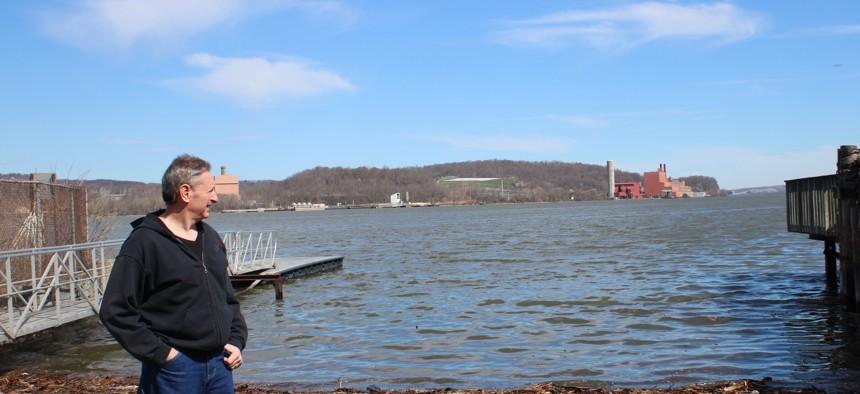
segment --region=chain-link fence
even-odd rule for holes
[[[88,234],[87,193],[85,187],[72,187],[51,182],[4,180],[0,180],[0,252],[86,243]],[[1,267],[5,281],[34,281],[46,262],[36,259],[15,258],[7,261],[8,267]],[[5,293],[6,286],[1,286],[0,293]],[[89,256],[80,256],[87,261]]]
[[[85,187],[73,187],[51,183],[31,181],[18,181],[0,180],[0,234],[0,250],[12,250],[83,243],[87,241],[87,194]]]

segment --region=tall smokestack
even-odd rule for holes
[[[607,160],[608,183],[608,197],[612,200],[614,197],[615,182],[614,171],[614,160]]]
[[[227,175],[226,166],[221,166],[221,175]]]

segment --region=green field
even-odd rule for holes
[[[456,181],[444,180],[439,183],[451,189],[461,188],[465,187],[479,189],[495,189],[503,187],[512,189],[517,180],[513,178],[496,178],[496,179],[480,181]]]

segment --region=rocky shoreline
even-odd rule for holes
[[[537,384],[527,388],[503,390],[487,389],[459,389],[445,388],[426,390],[386,390],[372,385],[364,389],[344,388],[327,391],[291,391],[287,389],[279,388],[277,384],[256,386],[242,383],[236,385],[236,393],[270,393],[274,394],[289,393],[338,393],[353,394],[358,393],[381,394],[385,393],[404,394],[608,394],[632,393],[647,394],[667,393],[672,394],[726,393],[749,394],[784,393],[811,394],[827,393],[823,390],[815,388],[790,388],[772,387],[770,379],[759,380],[745,379],[736,381],[691,385],[680,387],[643,389],[639,388],[616,388],[612,389],[562,386],[551,383]],[[106,374],[39,371],[18,370],[4,371],[0,376],[0,394],[27,393],[136,393],[138,377]]]

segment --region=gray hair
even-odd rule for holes
[[[193,187],[200,181],[195,178],[204,172],[210,171],[211,167],[210,163],[198,157],[188,154],[183,154],[174,159],[165,172],[162,178],[162,197],[167,206],[176,202],[179,189],[181,185],[188,184]]]

